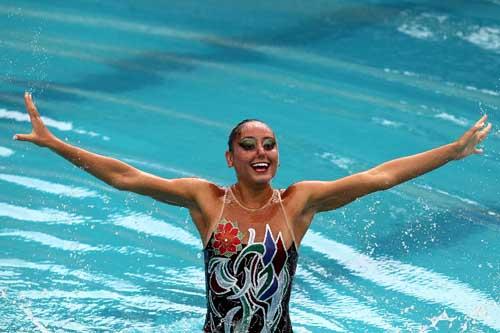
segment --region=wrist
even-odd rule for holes
[[[449,150],[451,151],[450,156],[450,160],[459,160],[460,158],[461,153],[463,150],[463,148],[459,141],[455,141],[450,144],[451,149]]]
[[[44,145],[45,147],[55,151],[57,151],[61,144],[64,144],[64,142],[55,136],[52,136],[48,139],[47,139]]]

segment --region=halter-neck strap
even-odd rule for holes
[[[226,186],[225,190],[224,195],[222,202],[221,208],[217,218],[212,222],[214,225],[210,224],[206,232],[205,238],[203,241],[203,248],[205,248],[208,243],[210,239],[211,235],[213,229],[215,224],[219,222],[221,220],[225,205],[227,201],[228,188]]]
[[[280,205],[282,209],[283,215],[284,215],[286,224],[292,236],[293,241],[297,249],[298,245],[297,242],[296,242],[294,230],[290,224],[289,221],[287,214],[282,201],[281,195],[281,191],[278,190],[277,192],[279,200]]]

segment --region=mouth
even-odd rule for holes
[[[251,165],[254,170],[259,173],[263,173],[267,171],[270,165],[270,163],[266,162],[255,162],[257,163],[252,163]]]

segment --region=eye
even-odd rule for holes
[[[274,139],[265,139],[263,142],[263,146],[265,150],[271,150],[275,148],[276,142],[275,143]]]
[[[248,151],[255,149],[256,145],[256,141],[253,139],[244,139],[239,142],[239,146],[245,150]]]

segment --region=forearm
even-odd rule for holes
[[[110,185],[114,187],[120,188],[120,183],[126,174],[135,170],[136,169],[127,164],[115,159],[93,153],[67,143],[55,137],[47,146],[50,149],[75,165]]]
[[[371,170],[374,174],[383,176],[384,183],[381,187],[388,188],[409,180],[431,171],[442,166],[450,161],[457,159],[457,143],[454,142],[449,144],[417,154],[392,160],[384,163]]]

